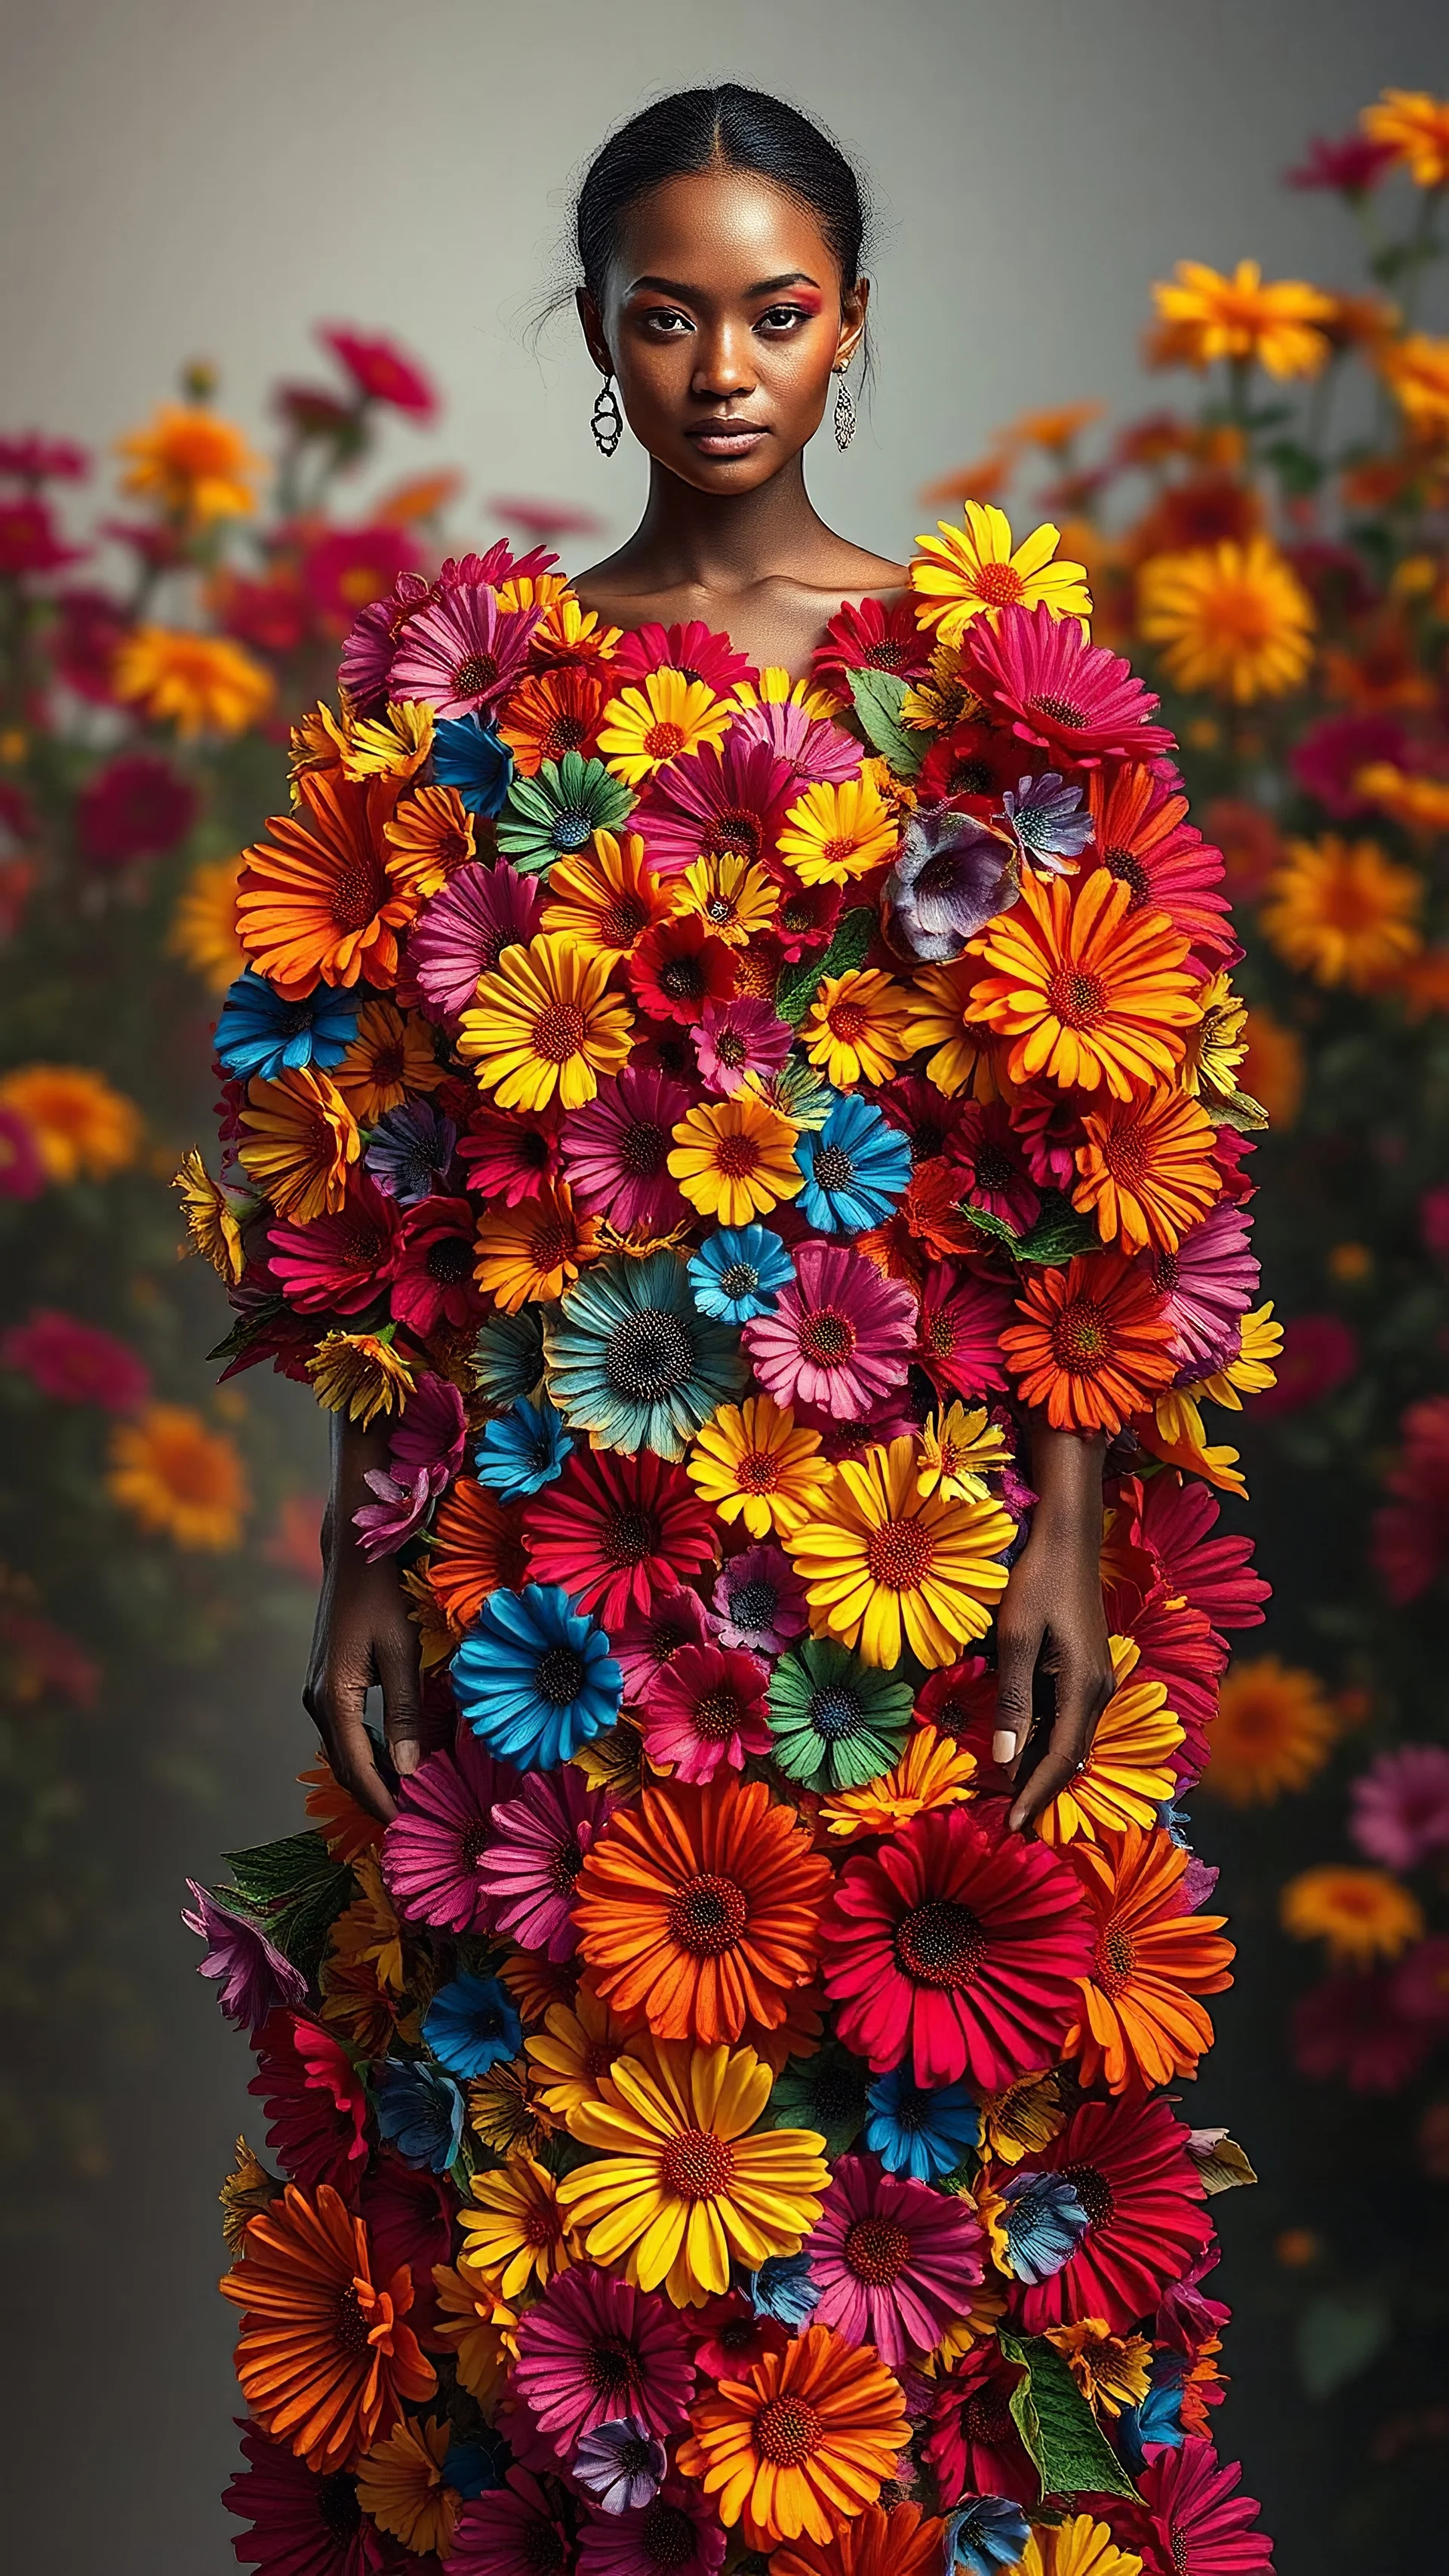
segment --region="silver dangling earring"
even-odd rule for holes
[[[613,378],[608,375],[595,398],[590,421],[591,431],[598,449],[606,457],[612,457],[620,442],[623,431],[623,417],[613,389]]]
[[[833,416],[834,434],[838,450],[843,453],[848,447],[855,433],[856,423],[855,408],[842,370]]]

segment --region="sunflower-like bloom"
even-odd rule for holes
[[[502,2167],[472,2175],[471,2199],[457,2214],[464,2241],[458,2265],[465,2278],[480,2280],[511,2305],[531,2283],[541,2288],[581,2254],[578,2236],[561,2207],[555,2177],[531,2155],[511,2157]]]
[[[1232,1099],[1238,1090],[1238,1076],[1248,1051],[1246,1005],[1233,990],[1229,974],[1220,973],[1210,977],[1201,989],[1202,1020],[1189,1032],[1180,1078],[1183,1089],[1196,1097]]]
[[[1269,1655],[1235,1663],[1224,1678],[1210,1735],[1210,1758],[1203,1785],[1239,1808],[1274,1802],[1284,1791],[1304,1788],[1328,1760],[1337,1732],[1333,1711],[1321,1681],[1307,1669],[1285,1666],[1277,1656]]]
[[[833,1473],[823,1455],[819,1432],[796,1423],[791,1409],[778,1407],[767,1394],[757,1394],[719,1408],[697,1435],[687,1463],[691,1481],[714,1513],[727,1525],[742,1521],[752,1540],[800,1529],[822,1501]]]
[[[726,851],[697,858],[675,883],[676,909],[681,916],[697,915],[711,934],[732,947],[744,947],[771,927],[780,906],[781,888],[759,863]]]
[[[1046,1405],[1052,1426],[1082,1432],[1104,1431],[1111,1436],[1173,1378],[1172,1325],[1150,1280],[1124,1254],[1109,1252],[1075,1257],[1066,1268],[1046,1268],[1030,1280],[1016,1307],[1027,1320],[1010,1326],[1001,1336],[1001,1347],[1026,1405]]]
[[[1369,140],[1391,151],[1419,187],[1432,191],[1449,185],[1449,102],[1428,93],[1389,87],[1382,92],[1380,99],[1360,112],[1360,126]]]
[[[396,805],[396,783],[383,777],[359,785],[318,770],[303,776],[298,814],[270,818],[267,839],[246,851],[237,896],[237,932],[252,965],[289,999],[301,1000],[321,982],[351,988],[361,977],[373,985],[392,986],[398,971],[398,931],[413,919],[420,899],[400,853],[382,837]]]
[[[949,1500],[983,1500],[990,1494],[988,1476],[1011,1465],[1015,1454],[1007,1432],[991,1418],[984,1405],[970,1407],[954,1400],[939,1414],[930,1415],[921,1430],[917,1491],[927,1497],[938,1494]]]
[[[223,516],[247,516],[255,506],[254,482],[266,470],[264,460],[251,451],[242,431],[202,405],[160,404],[150,423],[119,440],[118,453],[128,461],[121,482],[122,492],[156,502],[166,515],[189,531],[207,527]]]
[[[1141,2576],[1143,2561],[1136,2551],[1120,2547],[1108,2526],[1088,2513],[1072,2515],[1055,2527],[1030,2530],[1018,2564],[1019,2576]]]
[[[869,2346],[856,2348],[826,2327],[809,2327],[780,2353],[767,2353],[740,2375],[703,2394],[691,2409],[691,2433],[680,2446],[679,2467],[685,2476],[699,2480],[728,2527],[742,2522],[748,2546],[768,2549],[780,2539],[830,2542],[838,2526],[875,2503],[910,2435],[900,2385]]]
[[[914,1442],[905,1436],[840,1466],[819,1513],[801,1530],[785,1535],[785,1543],[806,1586],[814,1625],[857,1647],[866,1663],[891,1668],[898,1664],[904,1644],[931,1670],[952,1664],[964,1643],[984,1635],[1008,1574],[1001,1557],[1015,1536],[1016,1523],[996,1501],[959,1502],[918,1494]]]
[[[1141,632],[1161,650],[1165,667],[1176,685],[1187,692],[1210,692],[1241,706],[1289,693],[1303,681],[1312,656],[1315,618],[1311,601],[1298,578],[1268,538],[1255,535],[1242,544],[1231,540],[1181,553],[1158,555],[1142,567],[1138,581]]]
[[[499,2391],[517,2355],[517,2311],[488,2287],[481,2278],[450,2265],[435,2264],[431,2273],[438,2304],[432,2330],[434,2344],[454,2353],[459,2384],[482,2405]]]
[[[726,1228],[743,1227],[799,1193],[805,1180],[793,1156],[799,1129],[754,1092],[744,1088],[724,1098],[695,1104],[673,1130],[675,1145],[668,1158],[668,1170],[693,1206]]]
[[[112,682],[118,698],[136,705],[153,723],[173,722],[183,739],[193,739],[208,732],[231,738],[249,730],[271,707],[276,691],[271,673],[237,642],[145,623],[126,636],[117,653]]]
[[[82,1176],[100,1181],[136,1162],[145,1128],[137,1105],[91,1068],[36,1062],[16,1066],[0,1080],[0,1101],[19,1114],[33,1139],[49,1180],[65,1185]]]
[[[479,1085],[494,1092],[500,1109],[538,1112],[556,1101],[566,1110],[581,1107],[596,1096],[600,1075],[618,1074],[628,1060],[631,1016],[627,1003],[609,988],[610,959],[602,955],[583,957],[567,940],[539,933],[527,945],[505,948],[494,971],[480,976],[474,1005],[462,1014],[457,1052],[475,1067]]]
[[[642,933],[672,916],[673,895],[662,887],[647,859],[641,835],[597,830],[583,851],[556,859],[548,878],[548,899],[541,916],[541,927],[548,936],[564,940],[584,958],[605,957],[610,963],[629,954]]]
[[[556,1301],[598,1250],[599,1219],[575,1206],[567,1185],[546,1188],[512,1208],[488,1205],[479,1223],[475,1280],[505,1314],[518,1313],[527,1303]]]
[[[240,1456],[226,1434],[209,1431],[200,1415],[192,1408],[160,1403],[148,1405],[135,1421],[118,1423],[112,1430],[106,1484],[109,1492],[146,1530],[166,1535],[185,1550],[221,1553],[237,1547],[249,1502],[247,1479]]]
[[[582,1985],[573,2003],[554,2001],[545,2013],[543,2033],[530,2036],[525,2043],[526,2054],[536,2079],[543,2108],[552,2116],[567,2123],[581,2104],[601,2100],[601,2081],[629,2045],[624,2028],[606,2004]]]
[[[248,1086],[237,1159],[279,1216],[304,1226],[325,1214],[338,1215],[345,1206],[347,1173],[358,1160],[362,1146],[356,1121],[330,1077],[310,1067],[286,1068],[275,1080],[256,1078]]]
[[[970,1019],[1013,1041],[1008,1061],[1011,1080],[1023,1084],[1041,1075],[1065,1089],[1106,1090],[1121,1101],[1173,1077],[1184,1051],[1184,1035],[1202,1013],[1197,984],[1185,964],[1188,944],[1162,913],[1132,910],[1132,890],[1103,867],[1074,881],[1023,879],[1018,904],[993,922],[969,949],[989,970],[974,985],[967,1008]]]
[[[991,1036],[973,1012],[977,988],[986,981],[988,971],[979,958],[968,955],[939,967],[918,968],[912,978],[905,1034],[909,1050],[932,1049],[924,1077],[948,1099],[962,1095],[991,1099],[998,1096],[990,1068]]]
[[[736,1334],[698,1311],[684,1261],[670,1251],[659,1251],[641,1262],[621,1257],[602,1264],[568,1290],[545,1332],[549,1388],[556,1406],[570,1424],[592,1435],[595,1446],[633,1454],[643,1447],[666,1459],[681,1458],[690,1439],[740,1385],[745,1372]]]
[[[1116,1689],[1099,1719],[1085,1763],[1036,1821],[1041,1840],[1056,1848],[1079,1840],[1093,1844],[1132,1825],[1146,1829],[1155,1822],[1160,1805],[1172,1798],[1177,1783],[1173,1756],[1184,1741],[1184,1731],[1168,1704],[1163,1682],[1136,1678],[1139,1650],[1133,1641],[1116,1635],[1109,1640]]]
[[[453,2433],[446,2417],[407,2419],[365,2453],[358,2467],[357,2501],[378,2527],[412,2551],[446,2554],[450,2548],[461,2502],[458,2490],[445,2482],[444,2467]]]
[[[241,1278],[245,1263],[239,1223],[225,1194],[207,1170],[198,1148],[189,1148],[173,1178],[172,1186],[181,1193],[183,1214],[190,1250],[205,1258],[226,1284],[235,1285]]]
[[[809,1061],[823,1071],[828,1081],[840,1090],[861,1083],[886,1084],[911,1046],[906,1030],[911,1007],[910,992],[877,969],[852,970],[823,978],[801,1031]]]
[[[1296,1939],[1324,1938],[1331,1961],[1364,1969],[1380,1959],[1396,1959],[1410,1944],[1423,1939],[1426,1928],[1423,1910],[1416,1896],[1387,1870],[1355,1865],[1327,1865],[1301,1872],[1283,1888],[1279,1911],[1284,1928]]]
[[[1183,1889],[1189,1854],[1160,1827],[1147,1830],[1131,1823],[1099,1844],[1073,1842],[1069,1852],[1098,1931],[1090,1970],[1081,1978],[1082,2019],[1066,2044],[1068,2056],[1078,2054],[1083,2085],[1103,2084],[1114,2094],[1195,2075],[1200,2057],[1213,2043],[1213,2022],[1198,1998],[1230,1986],[1234,1944],[1220,1937],[1227,1917],[1193,1911]]]
[[[819,1816],[832,1838],[843,1840],[894,1834],[920,1814],[954,1805],[973,1797],[977,1757],[928,1723],[913,1728],[895,1766],[859,1787],[840,1790],[823,1802]]]
[[[843,884],[869,873],[894,856],[900,835],[894,813],[871,780],[864,776],[836,785],[818,781],[788,808],[778,839],[778,852],[804,885]]]
[[[632,787],[638,787],[658,769],[706,744],[717,749],[730,727],[735,711],[702,680],[666,664],[648,673],[638,685],[627,687],[608,704],[598,735],[599,748],[616,776]]]
[[[1265,935],[1286,963],[1324,987],[1345,986],[1362,993],[1386,984],[1423,943],[1415,919],[1424,898],[1424,882],[1417,870],[1393,863],[1375,841],[1350,841],[1328,832],[1317,843],[1294,839],[1271,874],[1261,902],[1260,919]]]
[[[1054,560],[1061,533],[1054,524],[1042,524],[1013,549],[1012,531],[1006,513],[992,504],[967,497],[963,504],[964,528],[940,520],[937,536],[921,535],[909,571],[920,625],[934,629],[942,642],[956,645],[975,618],[993,619],[1003,607],[1045,604],[1054,616],[1089,617],[1092,605],[1082,564]]]
[[[1196,261],[1179,261],[1174,283],[1158,282],[1152,288],[1159,316],[1168,329],[1163,355],[1202,370],[1220,359],[1257,363],[1277,379],[1317,376],[1332,349],[1323,327],[1334,318],[1333,298],[1296,279],[1264,284],[1259,263],[1244,258],[1230,277]]]
[[[399,881],[426,899],[439,892],[453,874],[475,856],[475,825],[455,787],[429,784],[404,797],[384,828],[384,838],[400,862]]]
[[[600,2099],[581,2102],[569,2117],[570,2132],[601,2155],[563,2178],[558,2193],[591,2258],[610,2268],[623,2264],[624,2277],[648,2292],[662,2285],[675,2307],[697,2306],[729,2289],[732,2259],[747,2271],[797,2250],[817,2219],[829,2176],[819,2133],[779,2127],[756,2130],[771,2095],[772,2073],[751,2048],[656,2044],[648,2067],[624,2055],[600,2082]]]
[[[1073,1191],[1073,1203],[1081,1212],[1094,1212],[1103,1242],[1120,1241],[1127,1250],[1177,1251],[1183,1237],[1210,1209],[1220,1194],[1221,1174],[1213,1156],[1217,1129],[1197,1101],[1180,1091],[1157,1090],[1146,1100],[1109,1102],[1103,1109],[1089,1112],[1083,1122],[1085,1140],[1076,1157],[1079,1179]]]

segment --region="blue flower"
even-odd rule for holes
[[[1183,2390],[1180,2374],[1184,2364],[1181,2356],[1159,2353],[1152,2364],[1152,2382],[1144,2399],[1135,2407],[1123,2407],[1115,2429],[1116,2444],[1132,2477],[1139,2476],[1146,2464],[1146,2445],[1175,2449],[1184,2446],[1184,2431],[1180,2418]]]
[[[456,1145],[455,1123],[424,1099],[406,1102],[384,1113],[371,1131],[364,1155],[364,1165],[379,1189],[405,1207],[414,1205],[433,1194],[445,1194]]]
[[[1064,784],[1062,774],[1049,770],[1037,777],[1022,776],[1017,791],[1005,791],[1002,798],[1003,816],[1023,857],[1049,875],[1072,874],[1077,859],[1094,838],[1094,825],[1089,811],[1083,810],[1083,794],[1080,786]]]
[[[356,1036],[359,998],[321,984],[301,1001],[287,1001],[267,979],[248,968],[233,982],[225,996],[215,1035],[215,1051],[224,1071],[234,1079],[275,1078],[285,1069],[315,1066],[324,1071],[339,1062]]]
[[[819,1133],[801,1135],[794,1155],[806,1184],[796,1204],[807,1225],[824,1234],[863,1231],[884,1222],[904,1194],[912,1175],[909,1139],[887,1121],[878,1106],[852,1093],[836,1101]]]
[[[979,2108],[959,2082],[931,2092],[917,2088],[904,2064],[869,2085],[865,2138],[888,2172],[929,2183],[957,2167],[966,2151],[977,2146],[980,2133]]]
[[[434,779],[438,785],[455,787],[467,811],[492,818],[500,813],[508,797],[513,775],[512,755],[496,733],[472,714],[458,719],[442,719],[435,724],[432,758]]]
[[[699,1312],[718,1322],[738,1326],[775,1308],[780,1290],[794,1277],[794,1266],[779,1237],[756,1222],[742,1228],[723,1229],[710,1238],[687,1264]]]
[[[632,1455],[644,1448],[667,1460],[679,1460],[693,1435],[744,1382],[745,1364],[735,1333],[697,1312],[684,1261],[671,1251],[659,1251],[644,1259],[612,1258],[591,1269],[568,1290],[546,1332],[549,1383],[555,1402],[572,1427],[589,1432],[598,1446]]]
[[[1034,2286],[1056,2274],[1072,2256],[1089,2226],[1088,2214],[1072,2183],[1061,2173],[1014,2174],[1004,2185],[1005,2225],[1010,2267],[1015,2277]]]
[[[574,1445],[560,1415],[546,1394],[536,1403],[521,1399],[506,1416],[487,1423],[474,1457],[477,1479],[507,1502],[532,1495],[556,1478]]]
[[[757,2272],[747,2276],[746,2288],[755,2316],[768,2316],[791,2329],[805,2326],[819,2301],[822,2291],[816,2282],[807,2255],[800,2253],[789,2256],[770,2256]]]
[[[522,2022],[507,1990],[498,1978],[464,1974],[437,1990],[423,2022],[423,2036],[427,2045],[450,2072],[466,2081],[483,2077],[495,2064],[518,2055],[522,2047]]]
[[[425,2063],[407,2063],[385,2059],[378,2065],[373,2089],[379,2134],[411,2165],[442,2173],[454,2161],[460,2144],[465,2108],[462,2094],[449,2078]]]
[[[996,2576],[999,2570],[1015,2568],[1024,2553],[1031,2529],[1020,2507],[1007,2498],[994,2495],[979,2495],[965,2499],[960,2508],[949,2516],[946,2527],[944,2557],[947,2576],[958,2567],[972,2576]]]
[[[450,2441],[443,2465],[443,2486],[452,2488],[466,2501],[501,2485],[511,2458],[510,2450],[502,2436],[482,2425],[465,2440],[455,2434]]]
[[[490,1405],[507,1406],[531,1395],[543,1375],[543,1326],[538,1307],[525,1306],[516,1314],[497,1313],[479,1328],[468,1363],[480,1394]]]
[[[529,1584],[520,1594],[501,1589],[488,1596],[477,1621],[454,1655],[451,1668],[459,1706],[476,1736],[496,1755],[525,1770],[552,1769],[613,1722],[621,1705],[622,1675],[604,1631],[576,1608],[563,1588]]]

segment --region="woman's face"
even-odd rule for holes
[[[802,450],[821,422],[834,369],[848,361],[863,334],[868,288],[864,282],[844,290],[836,261],[810,211],[755,174],[715,168],[665,182],[625,216],[602,311],[585,290],[579,296],[580,317],[596,364],[615,373],[629,426],[651,456],[697,490],[733,496],[762,486]]]

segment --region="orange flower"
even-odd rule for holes
[[[374,2284],[368,2231],[331,2186],[320,2185],[315,2200],[289,2185],[280,2205],[248,2222],[243,2258],[220,2282],[221,2292],[244,2312],[236,2350],[237,2375],[252,2412],[272,2438],[283,2441],[319,2475],[346,2468],[403,2418],[403,2400],[417,2402],[432,2394],[437,2379],[405,2319],[414,2302],[411,2273],[404,2264],[383,2284]]]
[[[1080,1177],[1072,1201],[1081,1212],[1094,1211],[1103,1241],[1119,1241],[1131,1252],[1151,1247],[1174,1253],[1191,1227],[1206,1214],[1220,1194],[1221,1176],[1212,1154],[1217,1129],[1197,1101],[1180,1092],[1158,1090],[1146,1102],[1113,1103],[1084,1117],[1085,1142],[1075,1156]]]
[[[398,882],[425,898],[439,891],[450,875],[476,854],[473,822],[455,788],[429,785],[404,798],[384,827],[384,839],[395,856]]]
[[[269,839],[246,850],[237,900],[237,931],[252,964],[290,1000],[305,998],[320,982],[352,988],[361,977],[374,986],[391,986],[398,971],[397,931],[411,921],[421,899],[406,857],[383,837],[397,802],[397,782],[384,777],[357,784],[318,770],[299,779],[300,813],[270,818]]]
[[[1218,1937],[1227,1917],[1193,1912],[1183,1893],[1188,1854],[1160,1826],[1146,1832],[1132,1824],[1098,1844],[1074,1842],[1068,1850],[1098,1930],[1090,1975],[1080,1979],[1084,2006],[1081,2024],[1067,2040],[1067,2051],[1080,2050],[1080,2080],[1089,2087],[1103,2080],[1112,2094],[1195,2075],[1199,2058],[1213,2043],[1212,2021],[1197,1997],[1224,1991],[1231,1983],[1232,1943]]]
[[[1360,111],[1360,124],[1367,137],[1391,150],[1421,188],[1438,190],[1449,184],[1449,102],[1428,93],[1389,87],[1382,90],[1380,100]]]
[[[943,2536],[941,2520],[924,2515],[916,2504],[901,2500],[888,2509],[875,2504],[838,2525],[827,2543],[805,2538],[771,2553],[771,2576],[935,2576],[941,2565]]]
[[[380,997],[364,1003],[358,1017],[356,1034],[339,1063],[333,1068],[332,1079],[360,1126],[369,1126],[412,1093],[431,1091],[447,1078],[446,1070],[435,1058],[431,1025],[418,1013],[403,1015],[392,1001]]]
[[[525,675],[509,695],[506,710],[497,727],[521,775],[532,777],[545,762],[557,762],[570,750],[589,755],[596,747],[597,728],[606,693],[602,676],[586,668],[568,665]]]
[[[147,1531],[167,1535],[182,1549],[220,1553],[237,1547],[250,1499],[244,1467],[235,1446],[225,1434],[209,1432],[200,1414],[190,1407],[158,1403],[147,1406],[135,1421],[118,1423],[112,1431],[106,1484],[110,1493]]]
[[[1108,1639],[1116,1687],[1097,1723],[1085,1761],[1039,1817],[1037,1830],[1042,1840],[1058,1849],[1079,1841],[1090,1843],[1134,1825],[1147,1829],[1154,1823],[1158,1809],[1174,1795],[1175,1779],[1171,1757],[1184,1740],[1184,1730],[1168,1704],[1163,1682],[1138,1678],[1139,1649],[1134,1641],[1116,1634]]]
[[[437,1551],[428,1565],[430,1589],[450,1620],[462,1628],[473,1622],[491,1591],[515,1588],[527,1578],[518,1507],[504,1507],[487,1488],[465,1477],[454,1485],[439,1511],[434,1532]]]
[[[677,1782],[644,1789],[638,1806],[617,1810],[590,1849],[576,1883],[574,1910],[583,1955],[599,1995],[626,2017],[643,2018],[657,2037],[696,2039],[708,2047],[781,2024],[793,1989],[808,1981],[816,1965],[818,1916],[830,1883],[829,1862],[811,1851],[809,1833],[788,1808],[773,1803],[766,1784],[717,1776],[701,1787]]]
[[[661,886],[647,860],[642,836],[633,832],[618,836],[601,828],[581,852],[556,859],[548,874],[548,901],[541,916],[541,927],[546,934],[568,940],[586,957],[607,956],[613,959],[629,955],[642,932],[671,916],[674,892]]]
[[[840,2526],[876,2501],[910,2435],[900,2386],[869,2345],[856,2348],[826,2327],[812,2326],[781,2352],[765,2354],[737,2379],[726,2380],[700,2397],[690,2410],[691,2432],[679,2446],[680,2472],[701,2482],[728,2526],[743,2522],[747,2542],[753,2549],[801,2537],[829,2544]]]
[[[1155,1390],[1170,1384],[1175,1369],[1170,1355],[1171,1327],[1147,1278],[1126,1256],[1115,1251],[1074,1257],[1066,1268],[1043,1268],[1032,1278],[1017,1310],[1029,1320],[1005,1329],[1000,1343],[1025,1405],[1046,1407],[1054,1428],[1115,1435],[1126,1418],[1150,1405]]]
[[[347,1170],[360,1159],[361,1143],[357,1122],[330,1077],[309,1067],[286,1068],[275,1080],[259,1077],[250,1082],[240,1124],[249,1136],[238,1148],[238,1158],[255,1186],[279,1216],[306,1225],[324,1214],[338,1214],[345,1204]]]
[[[1040,1075],[1065,1088],[1106,1089],[1119,1100],[1172,1075],[1184,1052],[1180,1032],[1200,1017],[1196,980],[1184,966],[1189,944],[1165,915],[1147,909],[1132,911],[1133,888],[1099,867],[1073,882],[1024,877],[1017,906],[997,917],[967,951],[995,970],[978,982],[968,1005],[968,1017],[1015,1041],[1008,1060],[1011,1080],[1024,1083]]]
[[[349,1862],[362,1853],[380,1847],[385,1829],[381,1821],[367,1812],[336,1779],[326,1758],[320,1755],[315,1765],[296,1776],[307,1791],[305,1811],[312,1826],[322,1832],[332,1858]]]
[[[81,1176],[101,1180],[136,1161],[144,1133],[140,1109],[125,1095],[118,1092],[99,1074],[87,1068],[34,1062],[15,1067],[0,1082],[0,1099],[18,1112],[32,1132],[49,1179],[66,1184]]]
[[[569,1187],[561,1183],[510,1209],[490,1204],[482,1210],[477,1237],[476,1282],[504,1312],[515,1313],[527,1302],[555,1302],[599,1249],[599,1219],[575,1209]]]

